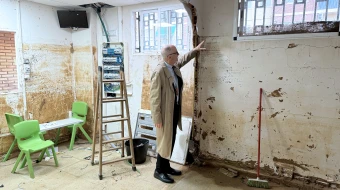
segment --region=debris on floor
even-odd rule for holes
[[[238,176],[238,172],[234,170],[227,168],[229,169],[221,168],[220,167],[219,172],[220,172],[229,177],[233,178]]]
[[[277,167],[278,174],[279,176],[291,179],[293,178],[294,168],[294,166],[289,164],[281,163],[275,163],[276,169]]]

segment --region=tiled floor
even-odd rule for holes
[[[83,159],[91,154],[91,144],[77,144],[72,152],[67,149],[67,142],[58,146],[59,151],[57,156],[60,166],[55,168],[53,158],[48,161],[43,160],[41,163],[33,164],[35,179],[30,179],[27,167],[20,169],[14,174],[11,173],[16,157],[5,162],[0,162],[0,186],[3,185],[3,189],[45,189],[70,189],[74,190],[79,189],[101,190],[106,189],[145,189],[149,190],[156,189],[171,189],[188,190],[193,189],[197,190],[202,189],[217,189],[255,189],[249,187],[243,182],[241,178],[230,178],[221,173],[216,168],[194,167],[183,166],[176,164],[171,164],[174,168],[183,170],[183,175],[178,177],[174,177],[176,183],[172,184],[166,184],[154,178],[153,175],[156,159],[148,157],[146,162],[137,166],[138,172],[133,172],[129,163],[123,161],[109,165],[103,165],[103,180],[99,180],[98,176],[99,170],[99,165],[92,166],[89,160]],[[121,154],[114,152],[105,152],[103,159],[115,158],[119,158]],[[272,189],[291,189],[286,187],[280,187],[276,184],[271,184]],[[32,155],[33,159],[38,155]]]

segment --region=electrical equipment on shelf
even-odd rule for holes
[[[102,51],[103,55],[103,60],[102,58],[103,64],[103,78],[106,79],[119,79],[121,78],[120,73],[120,71],[124,65],[123,62],[123,47],[121,43],[110,43],[110,46],[105,48],[105,46]],[[104,91],[106,94],[106,96],[115,97],[117,92],[118,94],[120,91],[120,84],[119,82],[116,82],[112,83],[108,83],[104,85]]]

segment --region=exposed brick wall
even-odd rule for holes
[[[16,55],[15,50],[15,40],[14,35],[16,35],[12,32],[6,32],[0,31],[0,91],[2,92],[6,92],[18,89],[17,84],[17,73],[15,59]]]

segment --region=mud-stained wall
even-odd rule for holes
[[[268,168],[275,171],[274,163],[287,163],[294,167],[294,172],[306,176],[318,177],[323,179],[334,180],[339,184],[340,166],[339,140],[340,134],[340,67],[339,63],[340,55],[340,39],[336,38],[258,41],[248,42],[234,42],[232,37],[234,7],[233,1],[215,0],[207,2],[202,0],[191,1],[198,10],[200,40],[206,40],[205,47],[209,50],[202,52],[199,59],[198,86],[198,99],[196,105],[197,115],[195,115],[195,140],[199,141],[201,156],[227,161],[233,161],[244,164],[253,169],[257,159],[257,150],[259,90],[262,86],[264,91],[263,98],[261,153],[261,167]]]
[[[184,84],[183,88],[182,115],[185,116],[192,116],[193,110],[193,91],[194,87],[193,82],[193,73],[194,69],[193,64],[193,60],[191,60],[185,67],[181,68],[181,70],[182,75]],[[150,87],[150,82],[152,73],[156,67],[162,59],[161,56],[148,56],[145,61],[144,63],[143,74],[142,97],[142,106],[141,108],[146,110],[150,110],[150,103],[149,99]]]
[[[88,105],[88,114],[86,122],[83,128],[87,131],[92,130],[93,116],[93,88],[93,62],[95,61],[93,57],[97,52],[95,47],[89,46],[75,46],[72,53],[74,66],[75,92],[75,97],[77,101],[85,101]],[[90,135],[92,133],[87,133]]]
[[[6,112],[19,114],[26,119],[36,119],[41,123],[68,118],[68,113],[71,109],[74,100],[78,100],[87,102],[89,106],[87,121],[85,128],[91,136],[91,128],[93,121],[93,69],[96,68],[97,60],[96,39],[96,15],[93,10],[89,11],[88,17],[91,24],[89,29],[84,29],[73,32],[67,29],[61,29],[58,22],[55,7],[48,6],[27,1],[11,1],[11,3],[7,2],[1,7],[0,28],[16,32],[16,50],[18,70],[19,92],[14,94],[5,94],[0,96],[0,115]],[[0,117],[0,154],[6,153],[14,138],[8,133],[5,117]],[[23,72],[22,63],[24,59],[28,59],[31,70],[29,78],[25,80],[23,78]],[[70,134],[67,129],[62,129],[60,141],[69,140]],[[46,139],[54,139],[56,134],[56,130],[51,130],[45,136]],[[76,44],[74,47],[73,40]],[[14,25],[10,23],[19,24]]]
[[[9,133],[9,129],[7,125],[6,119],[4,115],[6,113],[14,113],[19,115],[23,115],[23,98],[21,94],[20,94],[14,93],[16,94],[6,94],[0,95],[0,111],[1,115],[0,120],[0,155],[6,153],[11,144],[13,140],[13,136],[6,136],[8,135],[5,135]]]
[[[49,122],[61,119],[67,118],[73,102],[74,101],[73,88],[73,78],[71,54],[70,46],[39,44],[23,44],[23,56],[30,61],[31,71],[30,78],[26,82],[26,89],[27,107],[28,119],[34,119],[39,120],[40,123]],[[48,134],[53,135],[55,131],[49,131]],[[54,138],[53,136],[49,136],[50,138]]]

